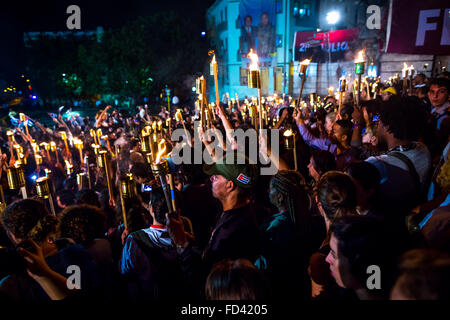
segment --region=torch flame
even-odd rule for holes
[[[213,58],[211,62],[211,64],[216,64],[217,63],[215,54],[214,53]]]
[[[49,150],[49,144],[47,142],[44,142],[40,143],[40,146],[43,146],[45,150]]]
[[[364,49],[359,51],[355,61],[355,63],[360,63],[364,62]]]
[[[70,162],[68,160],[64,160],[66,165],[66,168],[70,168],[71,166]]]
[[[181,112],[181,110],[177,110],[176,114],[175,115],[177,121],[181,122],[183,120]]]
[[[309,64],[311,61],[311,59],[304,59],[304,60],[300,62],[300,64],[305,65],[309,65]]]
[[[249,70],[252,71],[258,70],[258,60],[259,62],[258,55],[255,53],[254,53],[252,49],[251,49],[248,55],[248,57],[251,61],[251,63],[249,67]]]
[[[407,76],[409,69],[408,65],[404,62],[404,65],[402,71],[402,77],[405,78]]]
[[[294,133],[289,129],[285,131],[283,135],[286,137],[288,137],[292,135]]]
[[[166,146],[164,143],[164,147],[157,153],[157,158],[156,156],[155,163],[157,164],[159,163],[161,158],[165,152],[166,150]],[[159,146],[161,143],[162,142],[164,142],[164,140],[163,140],[160,142]]]

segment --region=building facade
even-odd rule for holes
[[[311,59],[303,92],[306,95],[313,92],[326,96],[329,87],[337,87],[340,76],[351,76],[354,80],[354,59],[359,50],[364,49],[366,62],[366,76],[380,76],[382,81],[402,72],[403,62],[414,64],[416,71],[431,76],[431,65],[448,65],[448,56],[437,57],[429,54],[405,54],[385,53],[386,34],[392,0],[217,0],[207,11],[207,35],[210,40],[211,48],[215,50],[219,66],[219,94],[229,93],[231,98],[236,93],[242,98],[256,95],[256,89],[247,88],[247,73],[249,62],[247,55],[249,49],[254,49],[258,55],[261,74],[261,87],[262,95],[281,94],[298,95],[300,84],[298,73],[299,62],[306,58]],[[368,28],[368,20],[372,14],[371,7],[376,7],[379,25],[375,28]],[[209,87],[214,89],[214,80],[210,77]],[[338,15],[337,19],[329,18],[330,14]],[[209,95],[214,100],[213,92]]]

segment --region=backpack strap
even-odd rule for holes
[[[411,174],[414,181],[419,192],[422,190],[421,185],[420,178],[415,167],[410,159],[406,156],[400,152],[392,152],[387,155],[395,156],[394,157],[400,160],[405,164],[407,165],[409,173]]]
[[[155,245],[150,239],[146,232],[143,230],[139,230],[132,233],[131,234],[132,237],[139,247],[149,258],[153,256],[156,250],[157,249]]]

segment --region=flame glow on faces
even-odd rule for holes
[[[355,63],[363,63],[364,61],[364,50],[360,50],[358,53],[358,54],[356,58]]]
[[[251,63],[249,67],[250,72],[251,71],[255,71],[258,70],[259,66],[258,64],[259,60],[258,56],[255,52],[254,54],[252,48],[248,54],[248,58],[250,59]]]

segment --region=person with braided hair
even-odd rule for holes
[[[277,212],[261,225],[262,242],[261,255],[256,262],[257,266],[265,272],[270,281],[274,297],[287,298],[304,298],[308,296],[309,291],[308,287],[307,262],[311,253],[310,244],[310,200],[303,176],[298,172],[291,170],[280,170],[271,180],[269,197],[271,203],[277,208]]]
[[[332,223],[338,218],[348,216],[358,215],[357,210],[357,188],[350,176],[340,171],[330,171],[321,176],[317,184],[315,200],[317,204],[318,209],[324,220],[327,232],[324,240],[318,251],[311,256],[309,268],[309,272],[311,280],[312,289],[311,293],[313,298],[318,299],[343,298],[347,293],[338,287],[335,281],[330,274],[328,265],[325,260],[330,250],[329,244],[330,238],[329,230]]]
[[[23,243],[33,240],[40,248],[48,266],[54,271],[65,277],[71,276],[68,267],[74,265],[78,266],[82,275],[81,277],[81,289],[86,293],[91,293],[98,281],[98,276],[94,269],[94,263],[88,252],[85,251],[82,247],[64,239],[56,240],[56,236],[58,232],[58,222],[57,218],[49,213],[43,202],[33,199],[24,199],[12,203],[4,210],[1,217],[1,221],[6,232],[11,241],[17,248],[21,247]],[[22,270],[14,270],[14,273],[7,276],[0,280],[0,293],[1,295],[14,300],[24,300],[41,301],[49,300],[50,298],[33,278],[32,273]],[[29,252],[33,253],[35,248],[25,247]]]

